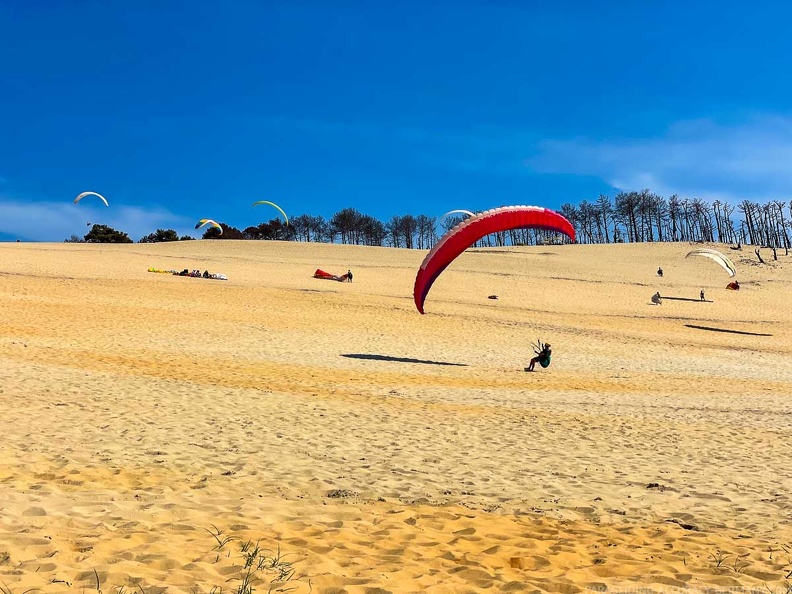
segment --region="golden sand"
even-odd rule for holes
[[[270,242],[196,241],[153,245],[0,244],[0,587],[15,593],[96,591],[111,592],[238,592],[248,573],[256,592],[281,589],[318,593],[582,591],[746,586],[783,593],[792,581],[792,272],[789,256],[759,267],[751,251],[733,252],[742,290],[726,291],[727,276],[715,263],[684,258],[688,244],[520,247],[466,252],[436,281],[422,317],[412,304],[412,282],[424,251]],[[536,338],[554,344],[551,368],[524,373]],[[151,267],[225,272],[228,282],[147,273]],[[247,572],[242,549],[249,540],[268,550],[264,567]],[[317,267],[339,275],[352,268],[356,282],[344,284],[310,278]],[[658,307],[648,300],[657,289],[668,298]],[[697,302],[700,288],[710,302]]]

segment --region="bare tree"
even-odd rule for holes
[[[431,247],[437,239],[436,226],[436,218],[421,214],[416,217],[416,221],[418,237],[418,249],[427,249]]]
[[[559,210],[560,214],[565,217],[576,230],[579,234],[581,216],[577,207],[570,203],[563,203]],[[535,242],[539,241],[540,234],[535,235]],[[578,238],[578,242],[583,242],[583,238]]]
[[[638,204],[641,196],[636,192],[619,192],[615,198],[615,214],[619,222],[625,226],[627,233],[627,239],[631,242],[637,242],[643,240],[639,234],[638,213]]]
[[[390,246],[398,248],[403,247],[401,231],[402,225],[402,216],[394,215],[386,225],[386,229]]]
[[[755,205],[747,200],[740,202],[737,206],[738,211],[742,213],[744,217],[744,230],[748,235],[748,241],[743,240],[743,243],[755,244],[759,238],[756,218],[758,214],[755,209]]]
[[[305,214],[290,218],[290,225],[293,229],[295,241],[316,242],[326,241],[326,231],[327,224],[322,216],[316,216]]]
[[[668,213],[669,217],[671,241],[680,241],[682,238],[681,222],[683,217],[682,212],[682,206],[681,201],[678,195],[674,194],[668,199]]]
[[[415,240],[418,227],[417,218],[409,214],[401,217],[401,226],[400,231],[406,248],[411,249],[415,248]]]
[[[598,227],[600,224],[603,231],[604,229],[604,239],[605,243],[610,243],[610,238],[609,227],[613,212],[613,207],[609,197],[601,194],[596,202],[599,209],[598,216]],[[602,241],[601,234],[599,241]]]
[[[393,247],[402,247],[410,249],[415,247],[418,230],[418,222],[416,217],[410,214],[402,216],[393,216],[385,227],[387,237],[389,244]]]

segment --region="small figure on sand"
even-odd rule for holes
[[[543,344],[539,341],[533,349],[537,356],[531,359],[529,365],[524,371],[533,372],[536,363],[539,363],[542,368],[546,368],[550,365],[552,352],[550,343]]]
[[[347,282],[351,283],[353,279],[353,275],[351,271],[351,269],[349,269],[346,276],[347,276]]]
[[[700,301],[705,301],[705,294],[703,288],[700,292]]]
[[[663,271],[661,267],[659,267],[657,271],[657,275],[660,277],[663,277]]]
[[[660,294],[658,290],[651,298],[652,303],[656,305],[661,305],[662,303],[662,299]]]

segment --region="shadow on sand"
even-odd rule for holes
[[[663,295],[662,298],[664,300],[677,300],[681,301],[702,302],[712,303],[714,302],[710,300],[706,300],[702,301],[701,299],[693,298],[675,297],[671,297]]]
[[[428,360],[424,360],[375,354],[343,354],[340,356],[347,358],[384,361],[435,365],[448,366],[468,366],[465,364]]]
[[[709,331],[717,332],[730,333],[742,335],[755,336],[769,337],[774,335],[767,333],[758,333],[720,328],[688,324],[685,324],[685,326],[690,328]]]

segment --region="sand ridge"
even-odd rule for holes
[[[729,293],[722,270],[683,258],[687,245],[560,246],[471,251],[448,269],[429,295],[425,317],[412,305],[412,279],[424,252],[348,246],[260,242],[197,241],[154,245],[0,244],[0,404],[3,408],[0,477],[0,581],[21,592],[30,587],[53,592],[93,587],[98,574],[103,588],[185,591],[238,588],[243,571],[239,546],[250,538],[291,553],[297,588],[322,592],[578,591],[587,587],[751,586],[781,588],[792,570],[788,462],[792,453],[792,371],[785,289],[792,278],[786,258],[762,268],[736,257],[742,291]],[[554,342],[554,365],[539,374],[523,373],[536,338]],[[229,275],[228,283],[147,273],[149,268],[204,268]],[[310,278],[314,268],[355,272],[355,282],[347,285]],[[667,300],[658,308],[647,303],[652,292],[694,300],[703,287],[712,303]],[[236,539],[213,552],[213,524]]]

